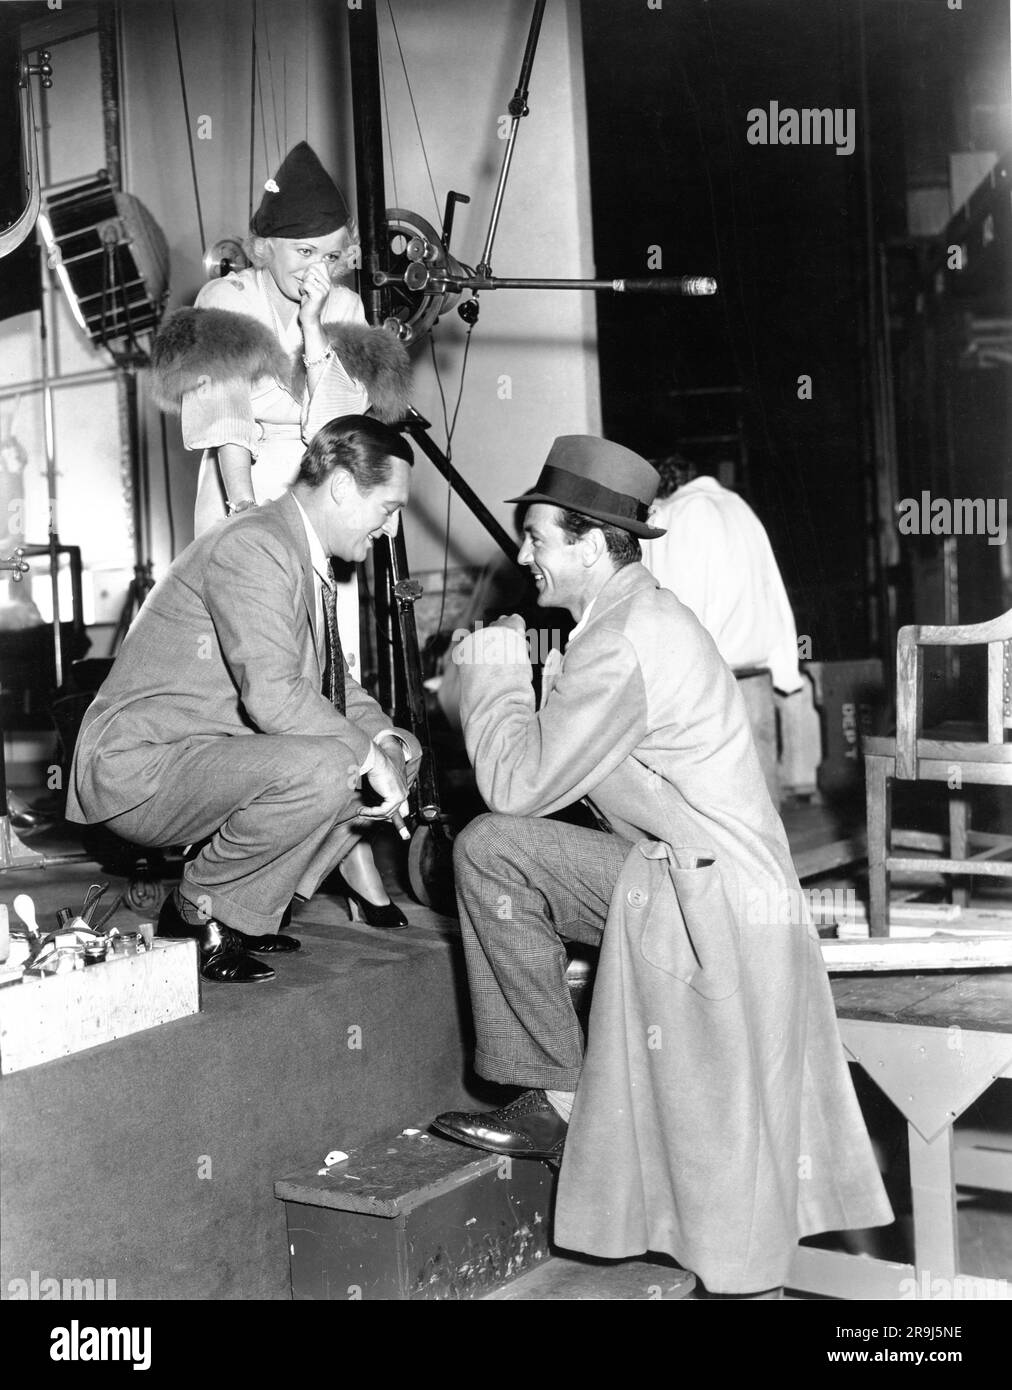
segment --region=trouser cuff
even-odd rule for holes
[[[254,936],[263,936],[277,933],[281,914],[268,915],[256,912],[240,903],[225,893],[204,887],[191,881],[184,877],[180,884],[179,890],[182,897],[203,915],[213,917],[224,925]]]
[[[504,1085],[570,1091],[577,1090],[582,1067],[563,1067],[538,1063],[519,1063],[514,1060],[495,1057],[478,1049],[475,1054],[475,1068],[479,1075],[486,1079]]]

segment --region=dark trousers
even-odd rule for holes
[[[596,945],[601,938],[614,885],[631,844],[617,836],[545,819],[485,814],[470,823],[454,842],[454,861],[460,917],[477,1039],[475,1066],[481,1076],[505,1084],[575,1091],[582,1067],[583,1041],[566,982],[565,939]]]

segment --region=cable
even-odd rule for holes
[[[256,79],[261,119],[263,145],[264,167],[269,176],[271,168],[271,162],[266,121],[266,105],[264,101],[262,82],[262,66],[259,49],[256,49]],[[258,22],[257,13],[257,0],[253,2],[254,46],[256,41],[256,30]],[[277,163],[280,164],[280,155]]]
[[[170,556],[174,558],[176,553],[176,538],[171,485],[171,470],[169,464],[169,454],[167,440],[166,413],[160,410],[159,415],[163,473],[163,483],[165,498],[168,529],[169,549]]]
[[[452,496],[452,485],[447,478],[446,518],[444,528],[444,551],[441,593],[441,606],[435,629],[436,633],[441,631],[445,611],[446,593],[448,578],[448,563]],[[434,334],[430,328],[429,342],[436,382],[440,397],[446,441],[445,451],[448,464],[452,463],[452,450],[451,429],[447,411],[446,400],[435,350]],[[468,327],[468,342],[472,330]]]
[[[253,209],[255,167],[255,131],[257,55],[255,26],[256,0],[253,0],[251,29],[250,118],[249,188],[249,200],[248,223],[252,220]]]
[[[206,245],[194,150],[193,133],[190,118],[188,100],[181,49],[176,0],[172,0],[171,6],[177,61],[189,150],[198,224],[200,251],[202,255]]]
[[[269,154],[266,121],[265,104],[263,99],[261,66],[258,52],[257,61],[257,81],[263,141],[264,165],[265,170],[270,174],[270,158]]]
[[[438,362],[435,352],[434,332],[430,329],[428,336],[437,386],[440,395],[444,426],[444,432],[447,443],[447,455],[449,458],[450,444],[450,425]]]
[[[269,79],[275,130],[275,140],[278,150],[278,163],[279,167],[283,157],[281,146],[281,135],[279,127],[276,97],[276,87],[274,81],[270,37],[270,28],[269,19],[265,19],[265,45],[267,56]]]
[[[391,0],[387,0],[387,7],[390,17],[403,71],[425,165],[435,206],[437,224],[441,216],[441,213],[427,154],[411,85],[392,7]]]
[[[437,386],[440,396],[446,439],[445,453],[448,464],[452,464],[452,441],[461,404],[473,325],[467,328],[457,396],[452,420],[447,419],[446,401],[435,351],[434,333],[429,331],[429,340]],[[448,479],[443,569],[440,613],[436,625],[436,632],[441,631],[445,612],[447,590],[451,508],[453,492],[452,486]]]
[[[455,430],[463,393],[464,380],[472,332],[474,324],[468,326],[467,330],[459,385],[458,396],[451,423],[448,441],[448,446]]]

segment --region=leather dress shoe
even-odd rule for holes
[[[438,1116],[431,1127],[441,1134],[483,1150],[519,1158],[540,1158],[559,1163],[562,1157],[568,1126],[547,1099],[542,1089],[526,1091],[510,1104],[489,1112],[447,1112]]]
[[[301,949],[301,943],[298,939],[280,933],[261,936],[250,935],[234,928],[229,928],[231,935],[236,938],[243,949],[250,952],[261,953],[277,953],[294,952]]]
[[[280,932],[268,931],[266,937],[254,937],[245,931],[239,931],[238,927],[228,927],[244,951],[255,951],[262,955],[278,951],[302,951],[302,942],[295,937],[288,937]],[[281,926],[285,928],[292,919],[291,909],[285,909],[288,914],[288,922],[282,917]]]
[[[173,894],[169,894],[162,906],[158,922],[158,935],[169,938],[194,939],[198,945],[201,977],[216,982],[245,983],[265,981],[274,978],[276,973],[271,967],[256,959],[245,950],[234,931],[212,917],[196,926],[189,924],[176,907]]]

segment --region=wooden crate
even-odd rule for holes
[[[199,983],[195,941],[155,939],[153,949],[134,956],[117,957],[66,975],[38,979],[30,977],[0,989],[0,1073],[8,1074],[176,1019],[199,1011]]]
[[[556,1169],[539,1160],[507,1160],[417,1131],[370,1144],[327,1170],[277,1181],[274,1194],[286,1203],[293,1299],[347,1301],[370,1300],[421,1301],[474,1300],[526,1272],[548,1257],[550,1218]]]

